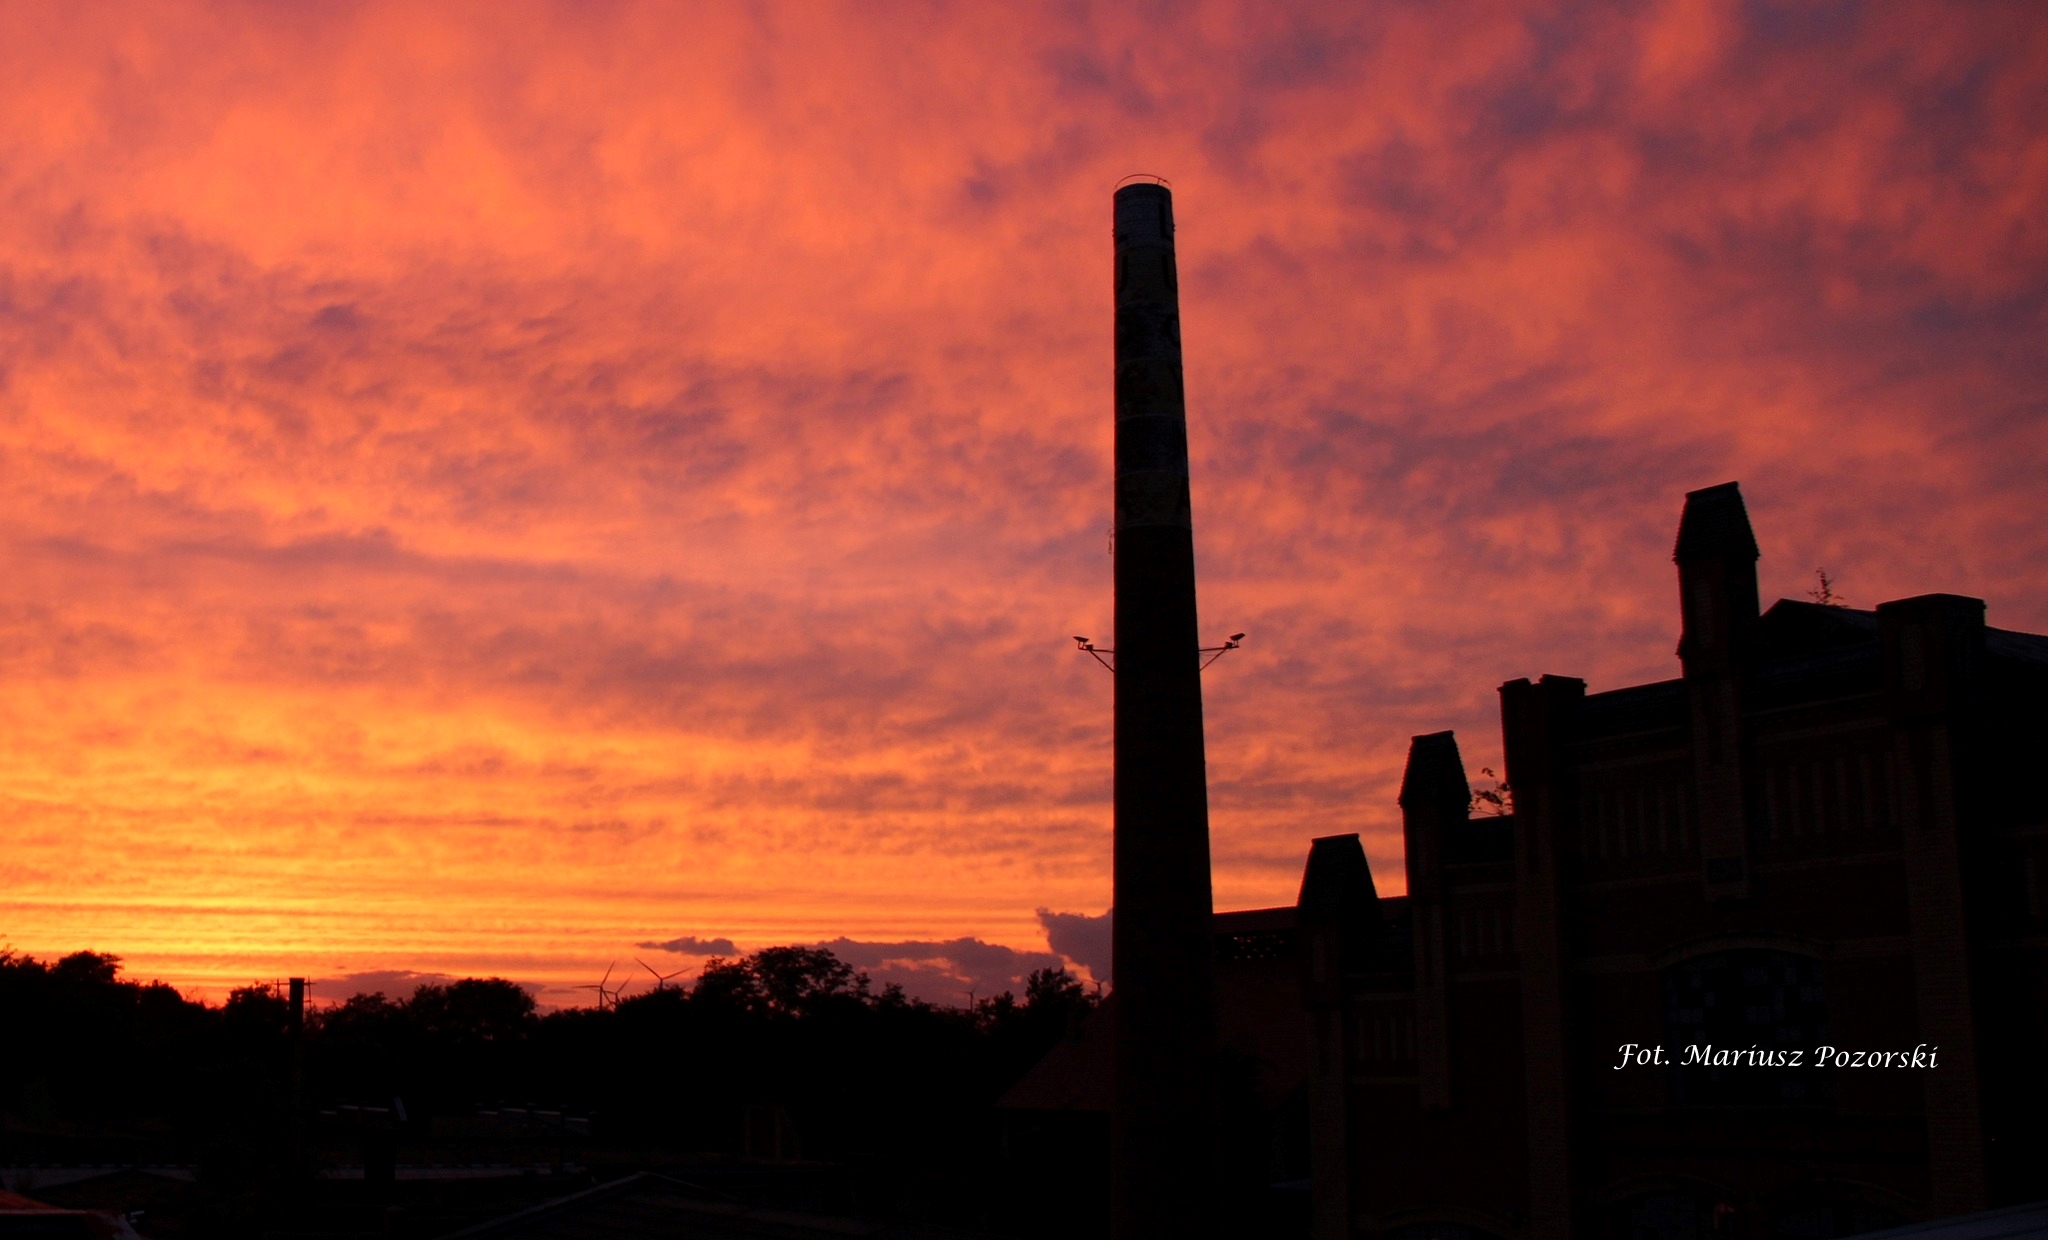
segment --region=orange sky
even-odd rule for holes
[[[723,939],[736,949],[827,940],[938,997],[1052,959],[1037,909],[1098,916],[1109,902],[1109,681],[1068,639],[1110,630],[1110,187],[1125,172],[1164,172],[1177,188],[1203,631],[1252,637],[1206,676],[1218,905],[1291,901],[1309,836],[1360,830],[1385,891],[1402,889],[1395,783],[1410,734],[1456,726],[1472,766],[1499,764],[1493,689],[1515,675],[1580,674],[1597,690],[1676,674],[1671,537],[1684,490],[1740,478],[1759,531],[1763,596],[1801,596],[1822,564],[1854,605],[1938,589],[1986,597],[1994,626],[2048,631],[2048,32],[2033,4],[1712,4],[1629,7],[1370,5],[12,5],[0,11],[0,516],[0,942],[39,955],[93,947],[202,994],[280,974],[503,973],[567,998],[616,958],[687,969],[702,957],[634,944]]]

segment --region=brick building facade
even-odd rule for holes
[[[1782,600],[1758,615],[1755,539],[1735,483],[1689,494],[1676,547],[1683,617],[1681,678],[1600,693],[1559,675],[1500,688],[1511,816],[1477,817],[1454,735],[1415,737],[1401,794],[1410,892],[1343,956],[1329,931],[1309,935],[1310,1106],[1317,1235],[1430,1240],[1833,1236],[2048,1196],[2048,814],[2035,790],[2048,736],[2048,638],[1986,628],[1982,601],[1943,594],[1904,599],[1866,611]],[[1911,1052],[1924,1046],[1932,1067],[1814,1066],[1817,1052]],[[1784,1066],[1681,1064],[1692,1045]],[[1654,1061],[1618,1066],[1627,1043]]]
[[[1681,596],[1680,678],[1595,694],[1570,676],[1511,681],[1499,690],[1511,813],[1478,816],[1454,734],[1414,737],[1402,789],[1408,896],[1379,898],[1356,835],[1316,840],[1296,906],[1216,915],[1218,1018],[1229,1056],[1256,1062],[1268,1153],[1240,1149],[1236,1171],[1282,1182],[1305,1171],[1316,1240],[1756,1240],[1838,1236],[2048,1197],[2048,811],[2039,782],[2048,748],[2048,638],[1986,627],[1981,600],[1934,594],[1858,609],[1781,600],[1759,615],[1755,539],[1735,483],[1688,495],[1675,552]],[[1069,1152],[1107,1106],[1114,997],[1098,1017],[1018,1084],[1004,1104]],[[1824,1047],[1847,1053],[1927,1051],[1933,1067],[1813,1065]],[[1798,1067],[1680,1064],[1687,1046],[1802,1061]],[[1617,1067],[1625,1044],[1666,1061]],[[1280,1191],[1268,1214],[1294,1212]]]

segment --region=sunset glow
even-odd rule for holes
[[[1218,907],[1290,903],[1311,836],[1361,831],[1383,893],[1403,889],[1396,782],[1410,735],[1454,726],[1472,767],[1499,766],[1495,688],[1517,675],[1577,674],[1595,690],[1677,675],[1673,537],[1683,491],[1740,478],[1762,547],[1763,598],[1804,597],[1821,565],[1853,606],[1938,590],[1986,598],[1992,626],[2048,632],[2048,27],[2034,4],[1728,5],[1680,0],[1616,11],[1530,4],[1479,22],[1433,5],[14,5],[0,11],[0,809],[0,945],[42,955],[92,948],[200,994],[282,975],[503,974],[567,1002],[614,961],[693,969],[703,957],[640,946],[690,936],[750,948],[845,938],[951,964],[926,993],[986,985],[1008,968],[929,947],[965,937],[1017,949],[1017,969],[1052,959],[1038,910],[1100,915],[1109,903],[1110,679],[1070,639],[1110,632],[1110,189],[1128,172],[1165,173],[1176,187],[1202,631],[1250,638],[1205,675]]]

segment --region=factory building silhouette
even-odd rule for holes
[[[1736,483],[1690,492],[1679,523],[1680,677],[1597,693],[1567,675],[1512,681],[1499,688],[1510,813],[1478,815],[1455,735],[1414,737],[1401,790],[1409,895],[1379,898],[1355,835],[1315,840],[1296,906],[1218,914],[1210,922],[1215,1018],[1225,1056],[1257,1064],[1262,1146],[1219,1175],[1256,1175],[1304,1201],[1308,1235],[1412,1240],[1831,1237],[2048,1197],[2048,816],[2038,779],[2048,735],[2048,637],[1987,627],[1982,600],[1935,593],[1859,609],[1781,599],[1759,615],[1755,539]],[[1123,975],[1110,1002],[1005,1097],[1020,1149],[1054,1159],[1110,1109],[1115,1065],[1146,1054],[1122,1022]]]

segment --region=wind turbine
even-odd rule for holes
[[[583,989],[592,989],[597,992],[598,1000],[597,1006],[599,1011],[605,1011],[607,1007],[616,1008],[621,994],[629,983],[622,983],[618,988],[610,988],[606,985],[616,964],[614,960],[607,968],[602,979],[597,984],[586,984],[576,988]]]
[[[667,974],[662,974],[635,956],[634,960],[655,977],[655,991],[665,990],[667,981],[688,971],[683,968]]]

